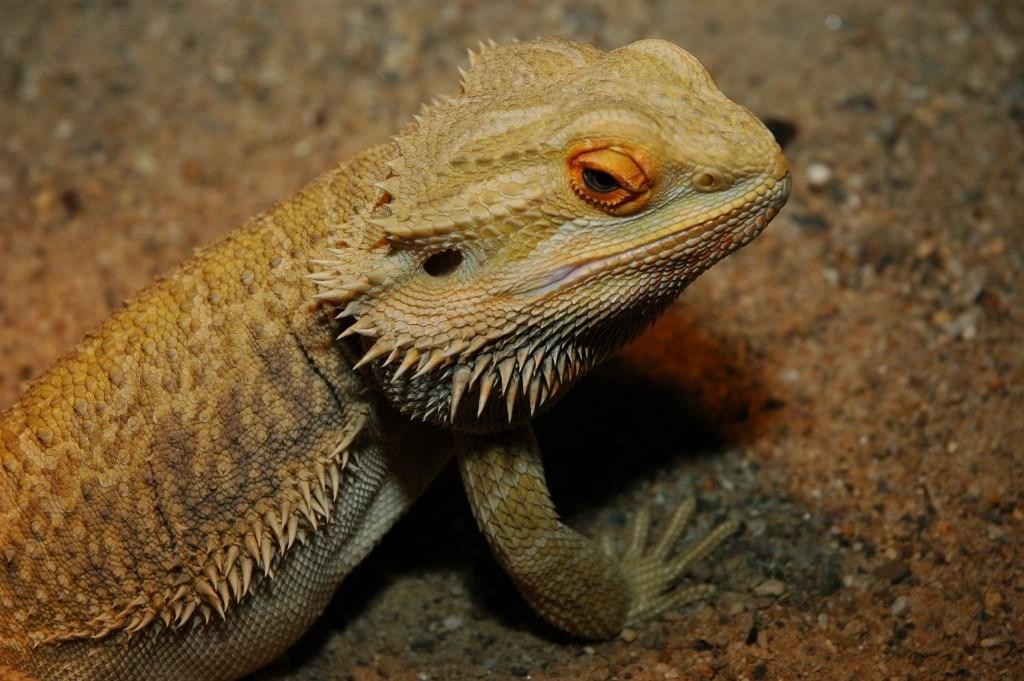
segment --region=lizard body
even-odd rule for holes
[[[335,588],[455,453],[475,515],[496,556],[540,615],[572,634],[597,638],[707,590],[672,589],[680,574],[736,528],[728,523],[683,555],[672,551],[692,508],[684,505],[651,552],[642,513],[626,554],[614,557],[558,522],[528,422],[584,372],[642,329],[701,271],[756,236],[789,195],[788,168],[770,134],[752,115],[720,94],[696,59],[669,43],[645,40],[610,53],[554,39],[486,49],[474,57],[458,97],[430,106],[391,143],[369,149],[199,254],[120,310],[29,387],[23,397],[0,417],[0,629],[0,679],[234,679],[264,664],[294,641],[322,611]]]

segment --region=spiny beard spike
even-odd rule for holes
[[[540,376],[538,376],[530,383],[529,394],[529,402],[531,415],[534,414],[538,405],[538,401],[540,390]]]
[[[479,417],[483,412],[492,390],[494,384],[495,376],[494,371],[488,371],[483,377],[480,382],[479,389],[479,400],[477,410],[477,416]]]
[[[521,377],[524,393],[524,395],[533,377],[534,365],[533,358],[529,357],[525,362],[520,364],[521,373]]]
[[[515,368],[515,359],[510,357],[498,363],[498,369],[501,380],[501,389],[503,394],[508,394],[514,368]]]
[[[506,392],[506,405],[508,421],[510,423],[512,422],[517,392],[514,385],[512,388]]]
[[[420,358],[420,352],[415,348],[411,348],[406,353],[406,354],[398,368],[391,377],[391,382],[397,382],[400,377],[414,365],[415,365]]]
[[[472,386],[490,366],[491,359],[491,355],[486,355],[479,358],[475,361],[470,380],[470,385]]]
[[[550,357],[545,357],[541,366],[541,370],[543,374],[546,385],[550,388],[554,385],[554,364]]]
[[[426,357],[425,361],[421,361],[421,365],[413,376],[414,379],[422,376],[427,373],[431,372],[447,359],[443,351],[435,349],[429,356],[424,356]]]
[[[371,347],[354,366],[353,369],[358,369],[365,365],[374,359],[386,353],[392,352],[395,348],[389,340],[382,338],[376,341]]]
[[[459,404],[463,396],[470,381],[471,371],[468,367],[461,366],[453,372],[451,393],[450,398],[450,420],[454,423]]]

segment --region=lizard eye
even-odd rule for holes
[[[582,152],[572,157],[569,162],[570,182],[575,192],[583,199],[610,213],[623,214],[634,212],[645,204],[647,200],[637,201],[649,195],[650,179],[634,156],[614,146]]]
[[[603,194],[609,193],[617,189],[621,186],[617,180],[610,174],[604,171],[588,167],[584,167],[582,171],[582,178],[587,188],[596,193]]]

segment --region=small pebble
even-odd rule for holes
[[[637,640],[637,632],[630,628],[624,628],[620,634],[620,639],[628,643]]]
[[[57,203],[59,196],[56,190],[52,188],[47,188],[37,193],[32,199],[32,205],[38,214],[44,214],[50,212]]]
[[[463,621],[461,617],[452,615],[445,618],[442,622],[443,627],[448,631],[453,631],[457,629],[462,625]]]
[[[900,596],[892,603],[891,610],[892,616],[901,617],[905,615],[909,612],[910,606],[909,599],[905,596]]]
[[[150,176],[156,171],[157,163],[152,154],[142,151],[136,155],[132,162],[132,167],[140,174],[144,176]]]
[[[819,162],[814,162],[807,168],[806,175],[807,181],[811,188],[815,189],[819,189],[823,187],[831,180],[832,172],[828,166]]]
[[[759,596],[780,596],[785,592],[786,586],[784,582],[774,579],[769,579],[760,584],[754,589],[754,593]]]

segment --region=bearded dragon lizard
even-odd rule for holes
[[[685,551],[675,550],[694,505],[684,503],[649,548],[647,515],[639,513],[624,554],[589,540],[560,523],[548,492],[530,418],[560,397],[578,377],[643,329],[702,271],[754,238],[782,207],[791,188],[787,164],[771,134],[751,113],[722,95],[696,58],[670,43],[647,39],[607,53],[572,41],[550,39],[483,48],[464,75],[459,95],[427,106],[393,141],[361,153],[196,256],[122,308],[34,382],[0,420],[0,678],[45,680],[236,679],[278,655],[312,624],[336,587],[454,455],[475,516],[497,559],[538,614],[570,634],[586,638],[610,638],[628,624],[709,592],[707,587],[676,588],[679,576],[736,529],[728,522]]]

